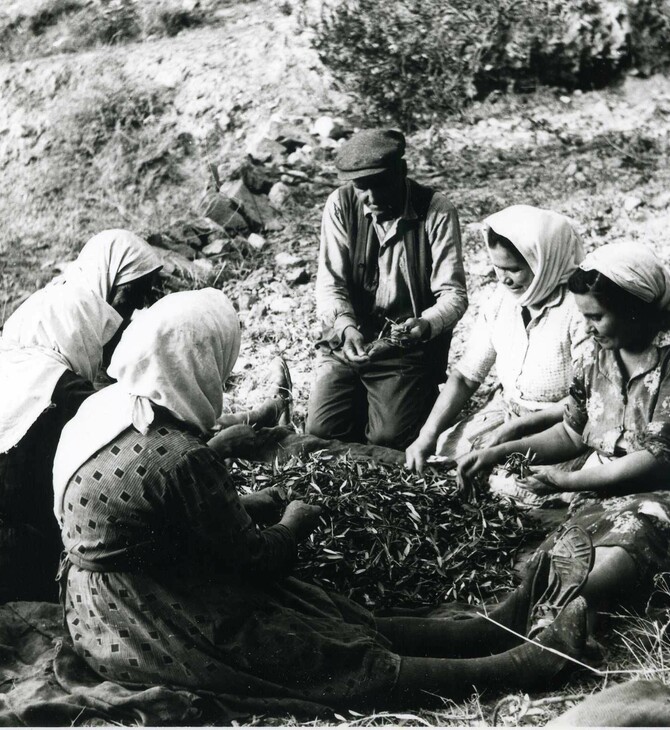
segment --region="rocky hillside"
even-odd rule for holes
[[[344,137],[367,122],[362,109],[322,68],[289,4],[266,1],[212,2],[211,22],[184,28],[174,36],[149,36],[140,41],[77,50],[77,38],[64,15],[31,48],[32,57],[0,64],[0,237],[3,320],[22,299],[57,272],[91,234],[105,227],[129,227],[146,236],[164,254],[167,288],[221,285],[234,299],[245,327],[245,341],[229,406],[255,402],[262,396],[263,364],[276,352],[284,352],[295,372],[297,421],[304,410],[309,383],[312,338],[315,334],[313,287],[321,205],[336,183],[331,156]],[[449,193],[461,212],[472,303],[453,346],[458,351],[481,296],[492,284],[492,273],[480,245],[475,225],[483,216],[511,203],[523,202],[552,207],[573,217],[588,246],[624,238],[645,239],[667,258],[667,232],[670,227],[670,81],[660,75],[647,79],[631,77],[618,88],[582,93],[547,90],[526,95],[496,95],[411,136],[409,162],[415,176]]]

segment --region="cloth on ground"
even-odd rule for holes
[[[271,713],[275,716],[291,715],[313,718],[329,714],[325,708],[317,703],[301,702],[278,698],[266,706],[225,694],[216,695],[165,686],[144,687],[122,684],[104,679],[91,670],[73,650],[63,627],[62,608],[55,603],[17,602],[0,606],[0,725],[4,727],[20,726],[127,725],[153,726],[166,725],[229,725],[236,720]]]

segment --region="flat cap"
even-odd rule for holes
[[[396,166],[403,157],[405,150],[405,137],[400,131],[387,129],[367,129],[357,133],[339,147],[335,160],[335,164],[338,170],[340,179],[351,180],[381,173]]]

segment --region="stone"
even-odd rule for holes
[[[650,202],[650,206],[656,209],[662,209],[667,208],[670,204],[670,190],[659,194],[653,197]]]
[[[268,194],[269,201],[275,208],[280,209],[282,208],[291,195],[291,191],[288,185],[282,182],[278,182],[273,185]]]
[[[262,138],[250,141],[247,147],[247,153],[251,159],[259,163],[264,164],[268,163],[279,164],[284,161],[286,150],[284,146],[277,141],[262,137]]]
[[[281,230],[284,226],[278,219],[276,213],[266,196],[253,194],[246,186],[242,180],[238,180],[225,183],[220,188],[219,195],[230,200],[237,211],[243,216],[252,232],[256,232],[261,230],[272,231]]]
[[[298,266],[304,263],[304,260],[296,255],[285,252],[281,252],[275,255],[275,265],[281,268],[287,268],[291,267]]]
[[[218,239],[209,243],[202,248],[202,253],[208,256],[214,256],[222,254],[225,248],[225,244],[226,242],[222,239]]]
[[[272,312],[279,313],[287,313],[291,311],[295,307],[294,302],[292,298],[288,297],[278,297],[273,299],[269,303],[269,307]]]
[[[265,136],[281,144],[287,152],[291,153],[300,148],[311,144],[313,140],[309,133],[303,128],[288,122],[276,120],[270,124]]]
[[[624,199],[623,207],[626,212],[630,212],[642,205],[642,201],[639,197],[635,196],[629,196]]]
[[[333,118],[329,116],[321,116],[315,120],[310,130],[311,134],[319,136],[321,139],[330,138],[336,140],[350,135],[353,131],[346,126],[342,120]]]
[[[305,267],[291,267],[285,273],[286,282],[291,286],[295,286],[308,283],[310,279],[309,273]]]
[[[241,179],[251,192],[258,194],[267,194],[270,190],[276,179],[276,174],[274,178],[263,165],[254,164],[251,160],[244,160],[233,172],[229,177],[233,180]],[[218,174],[222,174],[220,170]]]
[[[171,251],[183,258],[190,261],[195,260],[197,254],[194,248],[183,242],[174,238],[170,232],[150,235],[147,239],[152,246]]]
[[[238,206],[228,197],[216,192],[211,192],[206,195],[201,206],[204,216],[214,221],[228,231],[245,231],[250,228],[246,220],[238,211]]]
[[[260,251],[264,250],[267,244],[266,239],[262,236],[256,233],[251,233],[247,239],[248,244],[255,250]]]

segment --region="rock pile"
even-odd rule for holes
[[[281,212],[290,206],[294,195],[303,197],[332,189],[336,184],[336,176],[330,165],[334,152],[352,131],[342,120],[324,116],[314,120],[304,117],[285,119],[275,115],[246,143],[246,157],[236,168],[228,172],[225,163],[209,165],[210,181],[192,219],[176,221],[169,229],[149,235],[149,242],[156,247],[164,262],[164,274],[202,284],[212,283],[217,268],[216,264],[230,255],[254,256],[267,248],[266,234],[276,233],[285,227]],[[290,286],[306,283],[311,279],[303,259],[287,254],[279,254],[274,263]]]

